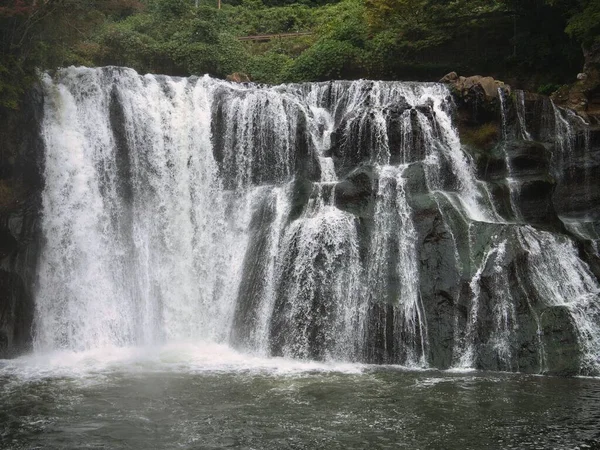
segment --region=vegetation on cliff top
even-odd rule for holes
[[[581,44],[588,46],[598,42],[600,33],[600,0],[301,0],[223,0],[222,8],[218,9],[216,0],[12,0],[0,8],[0,106],[15,108],[22,93],[36,77],[36,68],[49,69],[70,64],[101,65],[112,64],[133,67],[139,71],[184,75],[208,73],[219,78],[236,71],[248,73],[254,81],[270,83],[366,77],[370,78],[434,80],[451,70],[467,73],[487,73],[529,88],[549,87],[572,80],[582,65]],[[265,41],[239,41],[242,36],[303,32],[300,36],[276,38]]]

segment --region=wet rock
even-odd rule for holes
[[[234,72],[233,74],[227,75],[226,80],[231,82],[240,83],[247,83],[251,81],[248,75],[244,73],[240,72]]]
[[[296,176],[314,181],[320,180],[321,176],[321,168],[316,150],[312,144],[307,129],[305,114],[299,114],[297,121],[298,125],[296,131],[294,155],[295,155],[295,161],[294,163]]]
[[[488,188],[491,200],[497,213],[506,220],[510,220],[515,221],[517,218],[513,209],[511,194],[511,189],[506,180],[500,180],[502,181],[488,183]]]
[[[373,364],[393,364],[395,357],[395,351],[396,347],[394,337],[394,313],[393,306],[389,304],[381,302],[378,302],[369,304],[368,318],[366,335],[367,337],[364,357],[366,362]]]
[[[0,163],[0,184],[5,188],[3,193],[12,192],[11,197],[3,196],[0,200],[0,358],[14,356],[30,348],[32,339],[33,303],[33,289],[36,272],[39,243],[39,224],[41,212],[41,193],[43,186],[43,146],[39,132],[43,111],[43,103],[42,92],[37,88],[33,88],[26,96],[21,111],[15,112],[1,111],[3,125],[0,129],[3,157]]]
[[[314,185],[310,180],[303,178],[297,178],[293,183],[291,191],[291,201],[289,217],[290,222],[298,218],[305,209],[314,190]]]
[[[376,179],[376,175],[372,166],[362,166],[350,174],[341,181],[335,185],[335,204],[338,208],[351,213],[359,217],[372,217],[374,204],[374,191],[373,187]]]
[[[581,352],[577,337],[577,332],[570,313],[566,306],[554,306],[546,309],[541,315],[541,324],[543,336],[543,341],[547,370],[547,374],[566,376],[571,376],[579,373]]]
[[[429,357],[433,365],[442,369],[450,367],[452,363],[453,350],[455,345],[455,331],[457,324],[465,324],[467,317],[467,311],[465,305],[460,302],[463,285],[456,258],[455,245],[451,232],[439,212],[433,212],[429,215],[420,214],[415,224],[419,234],[419,265],[420,293],[427,318],[429,343]]]
[[[559,163],[560,167],[558,175],[557,185],[553,195],[553,201],[555,209],[560,216],[574,220],[590,221],[591,220],[600,221],[600,175],[600,147],[592,148],[586,154],[569,156]]]
[[[543,229],[554,230],[562,230],[562,224],[556,212],[552,198],[554,187],[554,181],[551,179],[534,179],[521,182],[516,192],[515,199],[516,206],[521,213],[525,221],[538,226]]]
[[[0,269],[0,358],[12,357],[29,349],[31,341],[31,328],[33,320],[33,313],[34,309],[33,300],[30,290],[22,276],[17,273]]]
[[[551,170],[551,164],[552,154],[550,150],[540,142],[530,141],[511,141],[503,145],[508,158],[511,171],[511,176],[517,178],[525,178],[533,176],[547,177]]]

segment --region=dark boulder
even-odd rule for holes
[[[510,172],[510,176],[514,178],[525,178],[534,176],[545,177],[551,172],[551,166],[552,154],[550,150],[540,142],[530,141],[511,141],[504,144],[504,149],[509,162]]]
[[[376,182],[376,177],[373,166],[364,165],[360,167],[348,175],[341,181],[336,184],[334,190],[335,205],[342,210],[349,212],[359,217],[372,217],[374,205],[374,186]]]

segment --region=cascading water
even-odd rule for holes
[[[508,175],[506,179],[510,195],[510,201],[511,211],[517,221],[521,222],[524,220],[520,210],[517,206],[517,200],[519,193],[519,182],[515,180],[512,164],[506,149],[506,143],[509,134],[507,116],[506,93],[504,88],[498,88],[498,96],[500,103],[500,108],[502,120],[503,149],[504,157],[508,173]],[[519,95],[519,100],[517,108],[521,133],[524,139],[531,139],[525,128],[524,111],[523,113],[524,107],[523,97]]]
[[[518,90],[515,95],[517,96],[515,101],[516,105],[516,109],[518,120],[521,137],[525,140],[532,140],[531,134],[528,132],[527,127],[525,116],[525,94],[522,90]]]
[[[70,70],[62,72],[60,85],[45,79],[47,98],[44,125],[46,148],[46,188],[43,197],[45,241],[39,278],[36,318],[36,343],[38,347],[86,349],[100,345],[146,344],[176,339],[199,338],[221,338],[231,313],[236,273],[245,248],[245,210],[251,196],[225,192],[221,187],[210,141],[210,91],[206,80],[164,79],[151,76],[141,77],[129,70]]]
[[[411,209],[409,205],[406,190],[406,180],[402,175],[408,166],[382,166],[379,170],[379,180],[372,237],[369,247],[368,282],[371,303],[376,304],[382,301],[390,304],[393,309],[392,319],[395,339],[392,343],[393,347],[398,349],[396,362],[412,366],[427,365],[426,357],[428,344],[426,317],[420,296],[417,254],[417,242],[418,236],[411,218]]]
[[[272,331],[271,349],[273,353],[291,357],[329,358],[358,360],[364,339],[361,332],[364,313],[364,300],[361,291],[361,272],[359,256],[357,229],[354,216],[324,202],[321,186],[316,185],[317,193],[301,217],[292,223],[286,231],[282,244],[282,258],[279,276],[279,293],[271,323]]]
[[[524,227],[519,230],[519,239],[523,246],[528,252],[528,256],[530,260],[529,269],[534,280],[534,285],[539,292],[539,296],[550,306],[563,306],[568,309],[578,335],[579,342],[583,349],[582,360],[582,365],[585,370],[591,372],[595,371],[600,361],[600,329],[597,325],[600,318],[600,304],[597,299],[600,292],[600,285],[587,266],[581,262],[572,243],[567,240],[558,238],[549,233],[537,231],[529,227]]]
[[[259,355],[309,359],[396,363],[402,365],[544,371],[544,354],[554,355],[539,330],[552,331],[544,312],[565,306],[577,332],[582,358],[580,373],[599,373],[598,281],[569,238],[524,225],[511,188],[511,201],[518,224],[505,222],[498,212],[488,183],[477,179],[473,160],[464,150],[452,120],[454,106],[448,88],[437,84],[362,81],[319,83],[265,87],[232,84],[207,77],[183,79],[138,74],[128,69],[68,68],[44,78],[45,108],[42,127],[46,153],[42,227],[44,240],[37,285],[35,344],[39,352],[54,349],[85,350],[108,346],[143,346],[186,341],[223,343]],[[516,104],[517,139],[533,139],[526,126],[524,98],[518,93]],[[567,139],[558,139],[560,152],[569,152]],[[561,112],[555,112],[557,125],[565,124]],[[508,183],[517,176],[509,165]],[[505,139],[509,125],[503,115]]]

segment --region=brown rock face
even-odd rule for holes
[[[510,91],[510,87],[503,82],[490,77],[485,77],[478,75],[468,77],[458,76],[456,72],[451,72],[443,77],[439,82],[449,84],[459,93],[464,97],[471,95],[475,91],[480,91],[485,95],[485,99],[489,101],[498,97],[498,88],[502,87]]]
[[[573,109],[582,117],[592,125],[600,126],[600,43],[584,50],[585,64],[582,73],[579,74],[576,81],[572,85],[564,86],[557,91],[552,95],[552,99],[557,105]]]
[[[242,83],[246,83],[251,81],[248,75],[244,73],[238,72],[234,72],[226,77],[226,80],[231,82]]]

